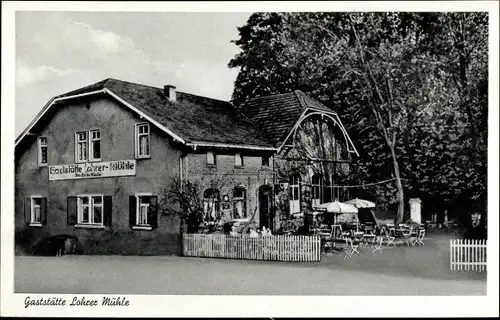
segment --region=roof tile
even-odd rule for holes
[[[172,102],[163,95],[163,88],[159,88],[127,82],[110,78],[70,92],[57,97],[73,95],[94,91],[106,88],[163,125],[173,132],[189,142],[202,142],[238,145],[250,145],[266,147],[273,147],[269,140],[253,125],[229,102],[203,97],[177,91],[177,102]]]

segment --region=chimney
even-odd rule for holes
[[[170,85],[165,85],[164,88],[164,93],[165,97],[167,97],[170,101],[175,102],[176,100],[176,86]]]

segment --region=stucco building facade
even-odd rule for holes
[[[357,153],[336,113],[300,92],[253,99],[243,106],[236,107],[226,102],[179,92],[172,86],[157,88],[111,79],[102,81],[51,99],[37,116],[15,141],[15,220],[16,242],[28,246],[34,245],[43,237],[60,234],[75,235],[83,244],[84,252],[90,254],[175,254],[179,252],[180,222],[178,216],[159,214],[160,191],[175,179],[205,181],[219,179],[223,182],[216,188],[207,183],[204,217],[250,222],[259,227],[266,226],[274,230],[279,229],[281,219],[292,213],[311,210],[314,204],[338,198],[333,192],[337,177],[347,174],[351,155]],[[316,137],[310,130],[321,132]]]

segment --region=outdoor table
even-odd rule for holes
[[[360,238],[364,237],[364,233],[362,232],[354,232],[351,237],[354,239],[355,238]]]
[[[364,239],[367,240],[371,239],[371,244],[375,244],[374,243],[376,236],[377,235],[371,234],[364,234]],[[368,245],[368,240],[367,243]]]

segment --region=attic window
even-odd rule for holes
[[[243,158],[240,153],[236,153],[235,156],[235,166],[238,167],[242,167],[243,165]]]
[[[206,155],[207,166],[208,165],[215,165],[216,163],[216,158],[214,152],[210,151],[208,151]]]
[[[262,159],[262,166],[267,167],[269,167],[270,163],[270,157],[268,156],[263,156]]]
[[[39,137],[38,142],[38,150],[39,148],[38,155],[38,161],[39,166],[46,166],[47,164],[47,141],[47,137]]]

